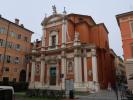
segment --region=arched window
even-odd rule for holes
[[[21,70],[20,72],[19,81],[21,82],[25,82],[26,80],[26,71],[25,70]]]

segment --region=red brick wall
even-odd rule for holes
[[[130,34],[133,34],[132,30],[131,29],[130,23],[133,19],[133,15],[128,15],[130,16],[127,15],[126,17],[122,17],[118,18],[118,20],[120,24],[119,23],[121,34],[122,40],[123,46],[122,44],[124,55],[124,60],[132,58],[131,47],[131,43],[133,43],[133,36],[132,38],[133,35]]]

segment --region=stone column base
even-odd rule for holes
[[[95,87],[92,81],[88,81],[90,82],[82,83],[74,83],[74,87],[75,91],[84,92],[89,92],[94,93],[99,91],[100,90],[98,82],[96,85],[95,83]]]
[[[35,84],[33,83],[35,82],[30,82],[29,87],[27,88],[32,89],[34,89]]]

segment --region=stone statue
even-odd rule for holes
[[[64,7],[63,15],[64,14],[68,13],[66,11],[66,7]]]
[[[53,14],[57,14],[56,7],[55,5],[52,6],[53,12]]]
[[[79,32],[75,32],[75,39],[73,40],[78,41],[79,41]]]

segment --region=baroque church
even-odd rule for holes
[[[92,17],[87,15],[73,14],[74,13],[68,14],[66,13],[65,8],[63,14],[61,14],[57,13],[56,8],[57,7],[53,6],[53,14],[50,16],[45,16],[45,17],[41,24],[42,25],[43,33],[42,40],[39,42],[34,42],[32,47],[32,51],[31,55],[32,57],[31,61],[27,64],[27,72],[31,73],[30,77],[29,78],[30,83],[29,85],[29,89],[36,89],[63,90],[67,89],[65,85],[67,80],[69,80],[73,81],[73,86],[75,91],[98,91],[101,89],[107,89],[109,85],[110,86],[113,87],[115,86],[115,73],[114,56],[111,52],[111,50],[109,47],[109,41],[108,36],[109,32],[103,22],[98,24],[94,21]]]

